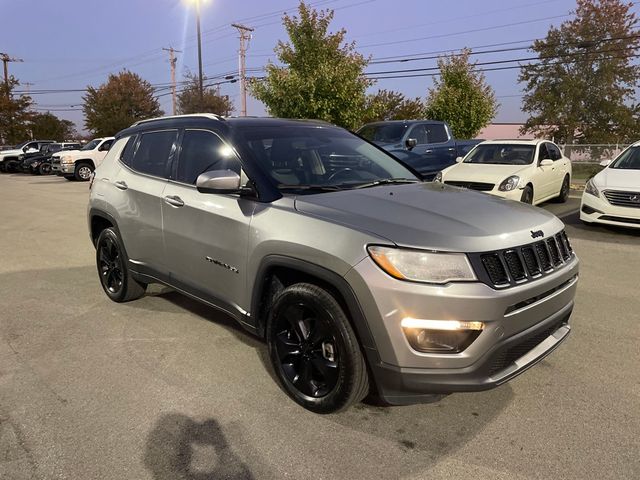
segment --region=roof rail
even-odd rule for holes
[[[222,121],[226,121],[224,117],[216,114],[210,113],[197,113],[193,114],[173,115],[171,116],[157,117],[149,119],[139,120],[131,126],[134,127],[144,123],[155,121],[165,120],[172,119],[194,117],[200,117],[211,118]]]

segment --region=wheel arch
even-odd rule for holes
[[[251,310],[256,331],[264,339],[268,313],[274,299],[281,290],[292,284],[303,282],[316,284],[333,294],[345,311],[361,346],[369,358],[372,353],[378,359],[376,346],[362,309],[355,294],[346,280],[340,275],[319,265],[291,257],[276,255],[269,255],[263,259],[256,275],[252,293]]]
[[[77,166],[84,164],[89,164],[95,171],[95,164],[93,160],[89,158],[81,158],[83,159],[79,159],[74,162],[74,167],[77,168]]]
[[[93,245],[96,246],[97,239],[102,231],[107,228],[115,228],[118,233],[119,232],[116,220],[108,213],[101,210],[94,209],[92,208],[89,214],[90,234]]]

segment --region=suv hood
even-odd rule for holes
[[[352,227],[358,230],[368,232],[401,246],[432,249],[444,251],[477,252],[496,250],[534,242],[531,231],[543,230],[544,238],[558,232],[565,226],[558,218],[545,210],[479,192],[450,187],[442,184],[421,183],[416,184],[376,187],[312,195],[298,196],[295,201],[295,207],[298,211]]]
[[[7,156],[12,156],[19,155],[25,153],[20,149],[12,149],[10,150],[4,150],[0,151],[0,157]]]
[[[512,175],[516,175],[532,166],[530,165],[509,165],[487,164],[457,163],[443,173],[444,180],[463,181],[478,181],[498,184],[507,178]]]

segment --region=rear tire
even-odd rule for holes
[[[566,175],[563,181],[560,192],[556,200],[559,203],[566,203],[569,197],[570,183],[570,179],[568,175]]]
[[[531,185],[527,185],[524,189],[521,198],[521,202],[531,204],[533,204],[533,189]]]
[[[86,163],[82,163],[75,166],[74,178],[78,181],[89,181],[94,170],[91,164]]]
[[[128,266],[128,259],[121,241],[117,233],[114,228],[110,227],[101,232],[96,243],[96,263],[101,284],[108,297],[115,302],[121,303],[137,299],[143,296],[146,289],[146,285],[135,280],[132,276]]]
[[[331,413],[343,410],[363,399],[370,392],[366,364],[354,332],[341,306],[331,293],[316,285],[305,283],[299,283],[290,286],[282,291],[275,300],[270,312],[267,328],[267,340],[271,361],[281,386],[292,399],[305,408],[316,413]]]

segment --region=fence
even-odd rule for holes
[[[624,149],[629,145],[617,144],[585,144],[583,145],[571,144],[569,145],[559,145],[565,156],[573,162],[580,163],[598,163],[604,160],[612,160]]]

